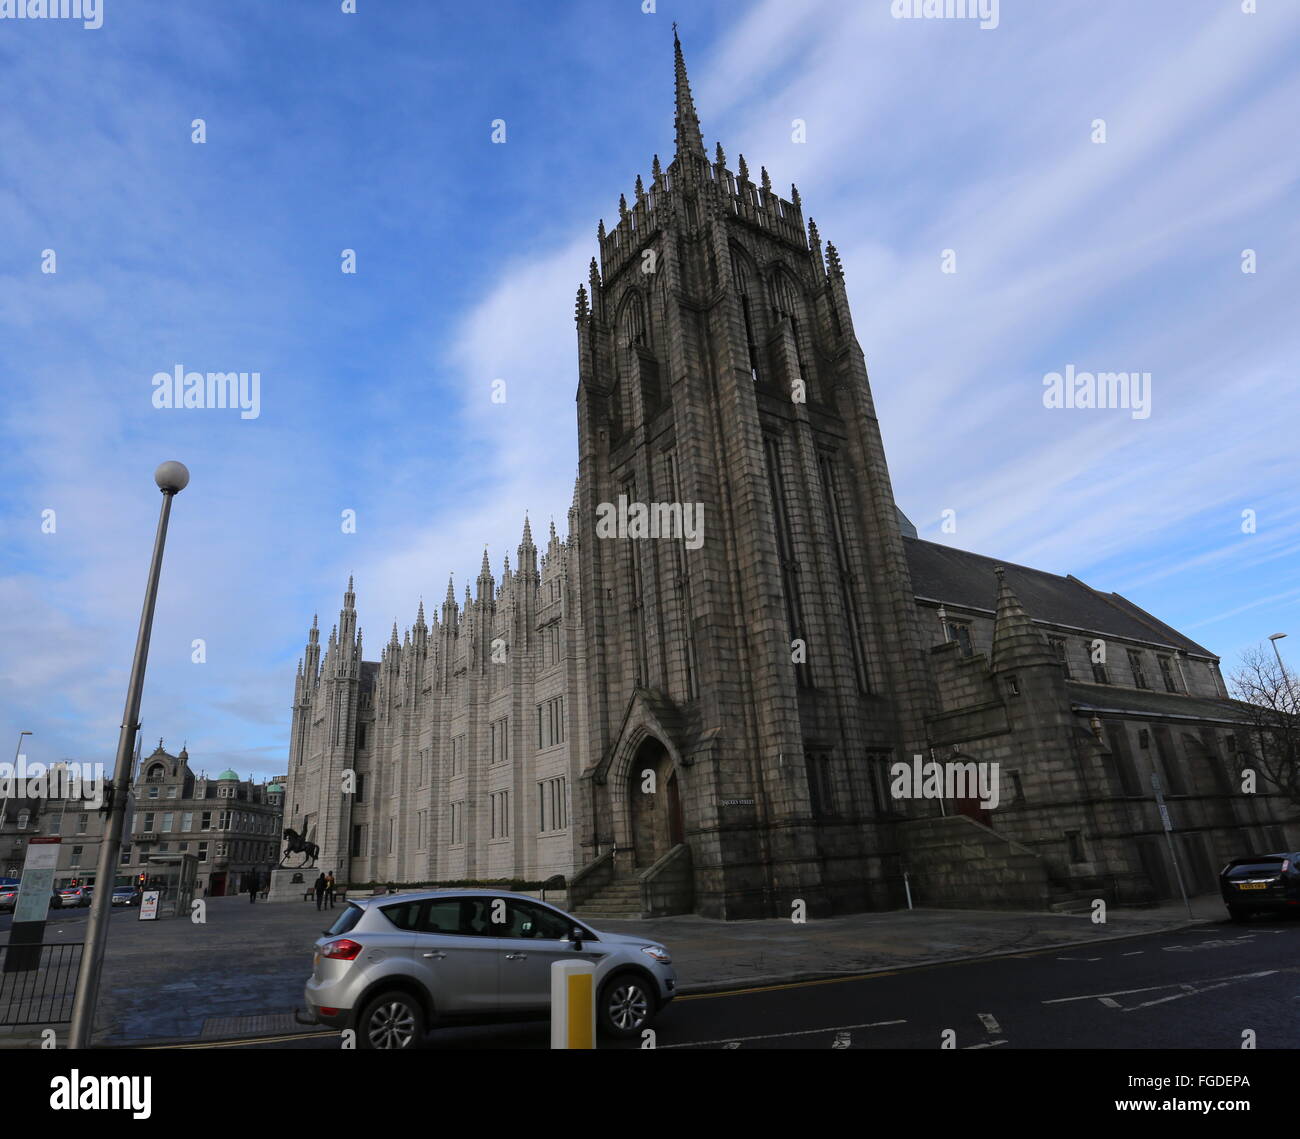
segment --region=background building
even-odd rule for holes
[[[54,881],[55,888],[73,885],[95,885],[101,843],[107,817],[94,804],[79,798],[14,796],[0,803],[0,877],[21,878],[28,840],[35,836],[59,836],[61,841]],[[133,793],[128,800],[124,834],[130,828],[135,799]],[[119,874],[113,884],[125,883],[127,879]]]
[[[133,879],[148,872],[150,855],[188,853],[197,859],[196,896],[220,896],[247,891],[248,877],[254,875],[263,886],[280,860],[283,800],[282,783],[243,780],[231,769],[211,778],[191,772],[188,751],[183,747],[177,756],[164,751],[162,739],[154,752],[140,761],[136,782],[134,819],[120,856],[121,873]]]

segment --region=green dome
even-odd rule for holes
[[[231,769],[228,769],[217,776],[217,780],[238,780],[239,778],[238,774]]]
[[[283,789],[278,783],[271,783],[267,788],[267,792],[271,794],[282,793]]]

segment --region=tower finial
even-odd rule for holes
[[[705,153],[699,121],[693,101],[680,41],[674,24],[675,84],[675,109],[676,151],[678,156],[688,153],[705,158]]]

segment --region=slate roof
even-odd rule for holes
[[[1007,581],[1032,619],[1117,637],[1166,644],[1198,656],[1216,659],[1215,655],[1119,595],[1100,593],[1073,576],[1064,577],[924,540],[905,537],[903,543],[909,563],[915,597],[968,608],[995,611],[998,583],[993,569],[1003,566]]]
[[[1113,686],[1067,681],[1066,687],[1072,703],[1078,709],[1129,713],[1149,718],[1165,717],[1200,721],[1233,720],[1247,725],[1251,719],[1241,704],[1235,701]]]

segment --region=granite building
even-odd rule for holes
[[[551,527],[546,551],[539,556],[526,519],[513,571],[507,557],[499,584],[490,569],[486,550],[474,595],[458,605],[450,581],[441,611],[427,624],[422,602],[413,625],[399,642],[396,624],[378,662],[364,662],[351,579],[323,657],[315,620],[295,684],[286,822],[320,847],[319,867],[333,870],[340,881],[420,882],[434,880],[542,879],[571,872],[584,859],[571,821],[573,788],[586,765],[580,607],[572,571],[572,550]]]
[[[797,189],[778,195],[767,172],[706,151],[679,43],[675,45],[675,154],[622,199],[577,298],[579,476],[565,540],[553,531],[539,567],[526,524],[517,568],[494,580],[485,555],[475,594],[458,607],[451,586],[440,617],[392,635],[378,663],[364,662],[351,581],[323,660],[315,623],[296,679],[287,814],[322,846],[320,863],[353,882],[568,877],[571,904],[590,914],[692,912],[727,918],[787,916],[800,904],[810,916],[900,905],[904,873],[923,904],[1072,906],[1094,897],[1140,904],[1176,890],[1151,777],[1157,775],[1192,887],[1209,887],[1220,860],[1253,847],[1286,845],[1279,795],[1237,793],[1252,745],[1209,652],[1124,599],[1057,576],[924,542],[897,509],[838,253],[806,215]],[[997,771],[997,806],[966,794],[933,798],[901,794],[892,767],[913,758]]]
[[[192,772],[186,747],[175,755],[164,751],[162,739],[153,753],[141,759],[134,785],[134,813],[119,856],[119,879],[130,881],[152,874],[151,856],[190,854],[197,860],[196,897],[232,895],[247,891],[250,876],[264,886],[280,857],[284,787],[280,781],[258,783],[227,769],[214,777]]]

